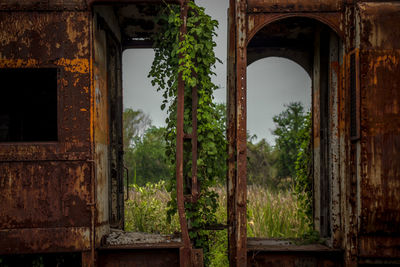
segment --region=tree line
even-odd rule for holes
[[[294,102],[286,105],[284,111],[274,116],[275,129],[271,130],[277,143],[273,146],[264,139],[256,141],[256,136],[248,134],[247,143],[247,174],[248,184],[262,185],[272,190],[280,190],[295,189],[303,191],[310,191],[311,164],[310,157],[311,114],[305,110],[301,102]],[[130,172],[129,182],[142,185],[148,182],[156,182],[170,179],[172,173],[165,147],[165,137],[166,128],[153,126],[150,117],[142,111],[129,108],[124,111],[123,117],[124,123],[124,138],[125,164]],[[216,108],[219,118],[215,127],[225,134],[226,128],[225,104],[217,104]],[[225,156],[220,156],[220,166],[226,166]],[[223,155],[227,151],[218,151]],[[217,182],[224,183],[224,178]]]

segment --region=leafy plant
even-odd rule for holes
[[[297,244],[303,244],[320,242],[318,233],[312,230],[310,222],[310,218],[300,211],[302,207],[298,201],[298,197],[290,191],[272,191],[262,186],[256,185],[252,185],[247,187],[247,193],[249,201],[247,207],[249,212],[248,223],[248,236],[253,237],[276,238],[292,239],[297,238],[293,242]],[[170,200],[170,196],[165,187],[165,182],[160,182],[155,184],[149,183],[145,186],[135,186],[131,188],[130,200],[126,202],[125,216],[126,222],[126,229],[129,231],[140,231],[153,233],[172,234],[179,230],[179,226],[178,217],[176,212],[169,223],[166,214],[167,207],[166,203]],[[223,231],[208,231],[208,242],[213,245],[208,254],[208,266],[228,266],[227,244],[227,233],[224,229]],[[227,206],[226,190],[223,186],[218,185],[210,189],[217,194],[218,207],[215,214],[218,223],[222,224],[226,224],[227,214],[226,204]]]
[[[252,143],[252,138],[248,138],[247,145],[247,183],[250,185],[258,185],[263,186],[269,189],[277,190],[280,185],[280,179],[277,178],[277,157],[279,152],[271,146],[268,143],[265,139],[263,139],[256,143]]]
[[[166,215],[167,203],[170,199],[170,197],[166,190],[164,181],[160,181],[157,183],[148,183],[144,186],[132,185],[131,190],[130,199],[125,202],[125,229],[128,231],[153,233],[168,234],[172,234],[179,230],[179,226],[177,213],[168,220]]]
[[[280,177],[290,177],[293,183],[291,186],[298,200],[300,207],[298,211],[301,217],[307,217],[311,228],[312,220],[312,159],[311,136],[312,123],[311,116],[311,112],[305,113],[301,102],[293,102],[286,106],[286,110],[273,118],[276,125],[277,126],[273,133],[277,136],[276,141],[276,148],[279,152],[278,164],[279,174]],[[306,236],[312,236],[312,232],[303,234]]]
[[[214,224],[217,220],[215,214],[217,207],[217,194],[211,190],[218,180],[222,180],[225,175],[226,142],[224,136],[224,129],[220,128],[219,117],[213,98],[213,93],[218,87],[211,82],[211,76],[216,74],[212,71],[217,60],[213,50],[216,44],[213,40],[218,23],[205,13],[203,8],[196,5],[193,1],[188,1],[189,9],[187,19],[187,33],[180,37],[180,27],[182,23],[179,7],[169,5],[159,14],[159,23],[162,29],[154,36],[155,42],[155,56],[149,76],[152,80],[153,86],[157,86],[157,90],[162,92],[164,99],[160,109],[166,109],[168,114],[166,132],[166,153],[171,162],[171,166],[175,166],[176,132],[176,113],[178,76],[180,72],[185,83],[184,130],[187,134],[193,132],[191,123],[192,117],[192,89],[197,86],[198,102],[197,116],[198,122],[198,146],[198,179],[200,186],[199,200],[195,203],[186,203],[185,207],[187,219],[191,228],[190,236],[194,243],[195,247],[203,248],[207,263],[209,247],[209,232],[201,229],[208,225]],[[184,171],[185,193],[189,195],[191,184],[191,144],[187,141],[184,145]],[[168,186],[171,196],[168,215],[176,214],[176,197],[175,178],[172,178]]]
[[[296,175],[295,180],[295,193],[297,194],[298,200],[302,208],[298,211],[311,219],[312,217],[312,159],[311,136],[311,114],[309,111],[305,118],[304,125],[299,132],[298,137],[298,151],[297,158],[295,164]]]
[[[130,108],[126,108],[123,113],[123,134],[124,150],[126,151],[133,146],[136,140],[142,137],[146,130],[150,127],[151,123],[150,117],[141,110],[134,110]]]
[[[301,207],[295,194],[293,194],[289,191],[273,191],[269,190],[264,187],[256,185],[248,186],[248,203],[247,207],[248,211],[248,237],[255,237],[280,238],[301,238],[310,231],[310,218],[309,218],[299,211]]]
[[[147,129],[142,137],[136,136],[134,139],[133,145],[125,151],[125,165],[129,168],[130,180],[129,178],[130,183],[137,184],[142,186],[149,182],[157,182],[161,180],[166,180],[170,179],[171,172],[168,159],[165,153],[166,147],[166,143],[164,137],[166,129],[162,127],[151,126],[151,127]]]
[[[287,188],[292,185],[293,186],[293,180],[296,175],[295,162],[296,162],[299,150],[299,145],[300,141],[299,139],[300,133],[305,126],[306,117],[304,113],[303,105],[299,102],[293,102],[284,106],[287,108],[279,114],[273,117],[276,127],[273,133],[276,137],[276,148],[279,152],[277,163],[278,173],[278,177],[282,179],[289,178],[289,181],[292,181],[292,184],[287,183]]]

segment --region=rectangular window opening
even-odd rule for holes
[[[1,83],[0,98],[0,142],[35,142],[58,141],[57,124],[57,68],[16,68],[14,69],[0,69],[0,79]]]

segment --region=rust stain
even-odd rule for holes
[[[39,65],[39,61],[35,59],[0,59],[0,68],[29,68],[38,67]]]
[[[65,70],[71,72],[75,72],[83,74],[88,74],[89,72],[89,60],[87,59],[68,59],[62,58],[54,62],[57,64],[55,65],[64,67]],[[76,85],[79,81],[80,80],[76,80],[74,85]]]
[[[11,254],[18,254],[22,251],[34,253],[53,252],[65,252],[84,251],[90,248],[89,228],[79,227],[75,227],[71,228],[48,228],[14,229],[0,230],[0,246],[2,253]]]
[[[73,251],[89,250],[90,246],[89,234],[91,214],[87,204],[91,202],[90,195],[91,181],[90,176],[91,172],[87,162],[90,157],[90,118],[86,111],[90,109],[89,80],[89,58],[88,45],[89,39],[88,14],[84,12],[49,12],[17,11],[18,7],[12,6],[13,12],[0,12],[0,68],[58,68],[57,85],[57,95],[59,100],[57,110],[58,115],[57,128],[58,138],[57,142],[29,143],[0,143],[0,252],[5,253],[29,253]],[[70,29],[69,35],[74,36],[73,43],[66,35],[66,28]],[[0,5],[0,9],[7,8],[4,1]],[[24,1],[27,8],[31,2]]]
[[[393,66],[396,66],[399,62],[399,58],[395,55],[393,55],[389,54],[393,51],[387,51],[387,54],[382,56],[378,56],[374,61],[369,62],[369,65],[370,69],[373,69],[373,83],[376,87],[378,85],[378,81],[379,77],[377,73],[378,68],[383,68],[388,70],[389,71],[393,71]]]
[[[400,79],[400,33],[398,29],[400,5],[394,2],[363,3],[363,1],[331,0],[326,1],[274,0],[231,0],[229,14],[228,135],[229,143],[228,198],[229,250],[231,266],[263,263],[270,258],[247,251],[246,226],[246,45],[255,33],[267,24],[284,18],[305,17],[317,20],[332,28],[344,40],[346,64],[332,63],[331,68],[342,81],[338,86],[338,101],[332,109],[338,108],[338,124],[330,124],[338,141],[339,156],[335,154],[332,160],[339,161],[340,175],[340,191],[337,187],[333,193],[340,197],[332,203],[336,207],[340,204],[338,225],[334,230],[333,245],[343,248],[347,265],[360,264],[363,257],[400,257],[399,241],[400,163],[399,151],[400,143]],[[115,1],[97,0],[46,1],[32,0],[26,1],[0,0],[0,21],[0,68],[58,68],[58,142],[20,144],[16,143],[0,144],[0,250],[9,253],[56,252],[94,250],[91,244],[100,244],[100,238],[108,230],[108,188],[110,129],[108,79],[107,41],[90,9],[95,2],[112,5]],[[360,140],[350,140],[349,127],[349,64],[347,60],[350,50],[360,55],[361,129]],[[314,113],[314,150],[320,151],[320,132],[316,122],[321,120],[319,112]],[[286,263],[298,266],[306,263],[286,254]],[[314,100],[320,99],[320,91],[314,91]],[[337,263],[323,257],[325,265]],[[319,110],[319,103],[314,103],[314,110]],[[343,242],[339,242],[341,237],[338,232],[343,233]],[[144,2],[132,0],[126,3]],[[162,2],[154,0],[155,5]]]
[[[248,12],[277,12],[275,13],[284,12],[306,12],[315,11],[313,12],[322,11],[338,11],[342,10],[344,5],[344,1],[340,0],[323,0],[325,1],[317,0],[310,0],[306,1],[298,0],[274,1],[264,0],[248,0]]]

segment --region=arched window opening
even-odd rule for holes
[[[247,69],[247,129],[248,133],[247,148],[247,168],[248,202],[247,208],[249,212],[248,225],[248,237],[268,237],[272,238],[291,237],[299,237],[309,230],[309,218],[300,215],[299,209],[302,208],[300,196],[296,195],[296,165],[303,162],[297,155],[302,151],[303,158],[307,151],[303,151],[310,139],[311,78],[301,65],[289,59],[278,57],[268,57],[256,61],[250,64]]]
[[[337,108],[339,79],[338,66],[342,64],[342,44],[334,31],[324,24],[316,20],[303,17],[291,17],[273,22],[263,27],[252,37],[247,46],[247,118],[248,126],[247,159],[248,211],[251,217],[248,222],[248,236],[265,237],[300,237],[314,228],[323,237],[330,237],[332,225],[332,206],[335,201],[331,186],[336,186],[338,167],[332,156],[338,153],[337,141]],[[299,216],[295,224],[308,224],[308,228],[297,229],[292,232],[286,230],[293,226],[285,225],[284,221],[277,220],[279,214],[284,218]],[[267,189],[261,206],[251,207],[252,198],[257,194],[261,195],[262,187],[252,192],[255,181]],[[279,203],[283,203],[287,197],[295,197],[291,201],[297,203],[291,211],[293,215],[287,213],[290,205],[286,204],[281,209],[273,210]],[[287,62],[278,70],[279,64],[273,65],[278,59]],[[265,210],[264,215],[255,214],[255,210]],[[302,78],[298,81],[295,73],[301,73]],[[277,107],[275,112],[271,112],[272,107],[281,106],[280,111]],[[269,114],[269,126],[265,123],[267,114]],[[301,96],[296,94],[308,90]],[[293,66],[302,70],[297,72]],[[265,229],[257,232],[253,229]],[[263,68],[258,65],[265,64]],[[271,194],[275,191],[281,193]],[[294,192],[285,194],[281,192]]]

